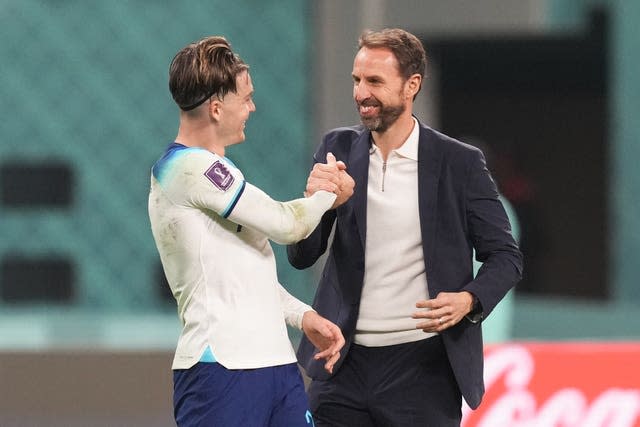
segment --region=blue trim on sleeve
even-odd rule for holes
[[[237,190],[230,203],[227,208],[223,211],[221,215],[223,218],[227,218],[231,213],[236,205],[242,194],[244,190],[246,185],[246,181],[243,180],[240,186]]]

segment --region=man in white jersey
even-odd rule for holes
[[[307,236],[315,228],[324,212],[337,203],[334,191],[341,193],[343,200],[353,188],[345,178],[344,165],[329,154],[326,162],[332,178],[318,181],[322,190],[309,197],[282,203],[275,201],[259,189],[244,180],[242,173],[225,155],[225,147],[244,141],[244,125],[255,108],[252,98],[253,88],[247,65],[236,55],[223,37],[207,37],[180,50],[171,63],[169,74],[170,91],[180,110],[180,127],[176,138],[152,168],[149,210],[152,231],[167,279],[177,303],[182,329],[172,367],[174,371],[174,414],[178,426],[305,426],[313,424],[302,380],[285,324],[302,329],[309,340],[317,346],[316,359],[324,359],[327,371],[331,372],[344,341],[339,328],[288,293],[278,281],[274,254],[268,239],[281,243],[293,243]]]

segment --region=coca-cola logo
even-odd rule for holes
[[[474,412],[464,404],[462,427],[640,427],[640,344],[604,344],[514,344],[489,347],[485,353],[485,386],[487,391],[480,407]]]

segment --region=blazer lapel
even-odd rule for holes
[[[366,130],[355,141],[349,156],[349,169],[346,171],[351,175],[355,182],[355,186],[353,198],[353,206],[359,235],[363,250],[364,251],[366,239],[366,221],[368,174],[369,164],[370,136],[370,131]]]
[[[442,160],[442,151],[438,148],[437,139],[433,138],[430,129],[421,124],[418,151],[418,187],[419,219],[420,217],[422,243],[427,277],[429,278],[432,271],[436,254],[435,250],[436,246],[437,200],[438,186],[440,175]],[[433,287],[429,285],[429,291],[434,291]]]

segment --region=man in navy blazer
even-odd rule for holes
[[[287,248],[289,262],[298,269],[311,267],[325,251],[335,224],[334,236],[312,307],[341,328],[347,342],[331,375],[324,370],[321,361],[314,360],[315,346],[303,337],[297,357],[312,380],[309,391],[316,426],[460,426],[462,396],[473,410],[480,404],[483,394],[483,347],[481,323],[522,276],[522,256],[511,233],[510,224],[481,151],[429,128],[412,115],[412,106],[425,74],[426,55],[419,39],[402,29],[362,33],[353,69],[354,97],[363,125],[335,129],[326,134],[314,157],[315,163],[307,184],[307,194],[315,192],[315,183],[331,173],[323,162],[329,152],[346,165],[346,172],[356,181],[353,196],[325,214],[320,224],[308,238]],[[472,253],[474,249],[482,266],[474,279]],[[340,185],[346,184],[344,175],[331,178]]]

